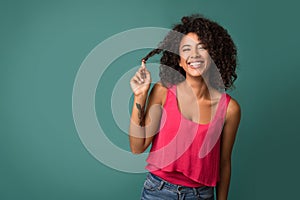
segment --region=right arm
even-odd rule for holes
[[[134,93],[134,100],[133,104],[129,130],[129,138],[131,151],[135,154],[143,153],[148,147],[151,143],[155,135],[159,129],[162,112],[162,106],[166,96],[167,89],[159,82],[154,85],[151,91],[147,100],[147,96],[151,81],[151,77],[143,62],[142,66],[135,75],[130,81],[131,87]],[[144,82],[140,82],[143,78],[144,74]],[[145,106],[146,102],[147,101],[147,106]]]

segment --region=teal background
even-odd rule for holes
[[[76,0],[46,1],[30,0],[24,1],[10,0],[0,0],[0,7],[0,130],[0,200],[56,200],[139,199],[145,174],[130,174],[112,169],[99,162],[85,149],[78,136],[72,116],[72,91],[76,73],[86,56],[96,45],[113,35],[129,29],[149,26],[171,28],[172,24],[177,23],[183,15],[199,12],[223,25],[232,36],[238,48],[239,58],[238,78],[235,83],[236,89],[229,92],[240,103],[242,110],[242,118],[232,157],[232,175],[229,200],[297,199],[300,162],[297,147],[300,141],[299,130],[299,109],[297,105],[300,101],[298,79],[300,70],[299,61],[299,2],[290,0],[280,1],[212,0],[158,1],[130,0],[80,1]],[[99,83],[96,95],[97,114],[105,132],[112,142],[124,149],[128,150],[128,142],[127,135],[120,131],[113,120],[110,108],[111,92],[115,83],[121,75],[137,64],[147,50],[142,50],[125,55],[110,66]]]

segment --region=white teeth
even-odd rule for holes
[[[200,65],[202,63],[198,62],[194,62],[190,64],[194,66],[195,65]]]
[[[201,62],[193,62],[191,63],[190,64],[190,65],[195,66],[197,66],[201,64]]]

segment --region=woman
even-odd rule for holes
[[[134,94],[134,101],[129,132],[129,136],[131,151],[136,154],[142,153],[152,144],[147,160],[148,164],[146,168],[149,172],[146,179],[142,193],[142,199],[214,199],[214,188],[216,188],[216,196],[218,200],[227,200],[231,170],[231,154],[239,124],[241,115],[240,107],[237,101],[229,96],[225,91],[232,87],[237,76],[235,72],[236,66],[236,48],[230,36],[225,29],[216,23],[199,15],[191,15],[183,18],[164,39],[157,48],[150,52],[142,61],[142,65],[131,79],[130,84]],[[145,65],[148,58],[163,51],[160,68],[160,81],[154,85],[148,97],[151,80],[151,76]]]

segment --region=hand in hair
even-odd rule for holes
[[[147,95],[148,91],[150,87],[151,79],[151,75],[149,71],[147,69],[145,65],[145,61],[143,60],[141,66],[135,74],[130,81],[130,85],[133,92],[135,96],[143,95]]]

